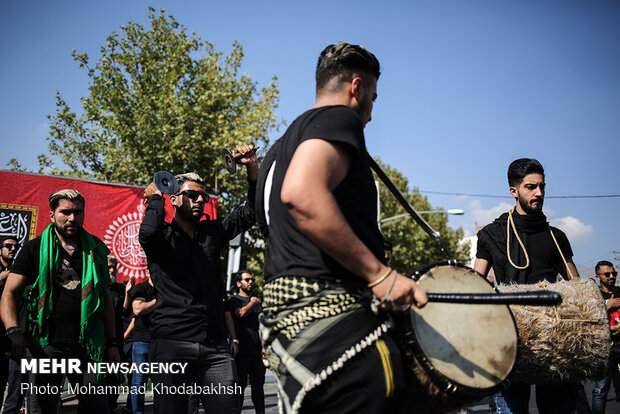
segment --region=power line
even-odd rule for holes
[[[507,198],[512,199],[512,196],[496,195],[469,193],[443,192],[437,191],[419,190],[419,193],[434,194],[442,195],[463,196],[477,197],[488,198]],[[545,196],[546,199],[581,199],[604,198],[620,198],[620,194],[612,194],[610,195],[584,195],[562,196]]]

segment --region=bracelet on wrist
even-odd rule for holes
[[[371,288],[377,285],[383,281],[392,273],[393,269],[390,267],[388,267],[388,269],[386,273],[384,275],[372,282],[367,285],[370,289]]]
[[[239,344],[239,340],[237,339],[232,339],[231,342],[237,344]]]
[[[13,334],[17,332],[20,332],[21,334],[22,330],[17,326],[13,326],[15,327],[11,327],[5,330],[5,336],[8,336]]]

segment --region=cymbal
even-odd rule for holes
[[[158,171],[155,175],[153,180],[158,190],[165,194],[170,195],[174,195],[178,193],[179,187],[178,182],[175,177],[170,172],[164,171]]]

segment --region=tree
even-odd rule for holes
[[[207,190],[218,194],[219,214],[225,214],[245,199],[245,174],[230,176],[224,171],[220,156],[222,148],[250,142],[262,148],[268,147],[268,132],[277,127],[275,111],[278,100],[277,78],[273,76],[269,85],[259,90],[248,74],[239,74],[243,53],[241,45],[235,42],[231,53],[224,58],[209,41],[202,41],[194,32],[190,33],[171,16],[165,16],[165,11],[149,8],[150,30],[133,21],[120,28],[121,34],[113,32],[101,49],[101,57],[93,67],[87,53],[72,52],[73,59],[86,69],[89,79],[89,96],[80,99],[84,111],[77,115],[57,91],[56,114],[48,116],[51,124],[48,140],[49,154],[57,156],[69,167],[68,171],[52,170],[52,173],[68,174],[115,182],[147,185],[156,171],[165,170],[175,173],[196,171],[205,179]],[[51,169],[53,165],[47,156],[39,156],[41,169]]]
[[[440,249],[439,244],[435,242],[410,217],[402,220],[387,222],[380,227],[385,239],[393,243],[393,258],[392,267],[405,274],[410,275],[424,266],[447,259]],[[458,261],[466,260],[468,246],[458,244],[463,237],[463,229],[454,230],[447,225],[448,219],[447,214],[430,214],[422,216],[434,229],[440,233],[450,254]],[[417,189],[409,189],[408,179],[399,171],[376,159],[382,169],[414,208],[419,211],[425,211],[441,209],[432,207],[425,196],[421,195]],[[382,182],[375,178],[380,183],[379,188],[381,215],[381,219],[392,217],[406,213],[403,208]]]

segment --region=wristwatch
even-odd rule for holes
[[[239,340],[237,339],[232,339],[232,343],[239,344]]]

